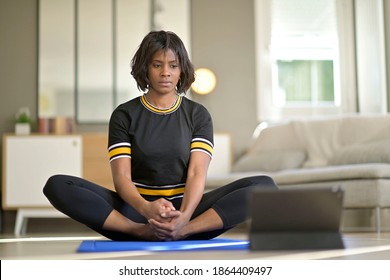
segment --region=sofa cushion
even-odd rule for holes
[[[298,149],[305,150],[305,144],[301,140],[299,135],[296,135],[296,130],[292,122],[286,122],[288,123],[272,124],[266,125],[266,128],[260,129],[258,134],[251,145],[248,147],[248,151],[251,152],[282,150],[287,150]]]
[[[305,147],[307,154],[307,159],[303,166],[307,168],[326,166],[328,160],[340,146],[338,136],[339,138],[341,120],[338,118],[327,118],[323,119],[319,119],[306,121],[294,121],[293,125],[297,135],[299,135],[300,141]],[[286,134],[285,137],[288,139],[290,135]]]
[[[330,182],[311,182],[303,184],[279,185],[281,189],[320,189],[335,187],[340,187],[345,190],[344,203],[344,207],[349,208],[371,208],[379,206],[382,207],[390,207],[390,180],[386,179],[377,179],[368,179],[364,180],[358,179]]]
[[[350,145],[366,143],[390,139],[390,114],[365,114],[363,115],[347,116],[342,118],[342,122],[340,128],[339,142],[341,147]]]
[[[390,165],[382,163],[369,163],[365,164],[357,164],[337,166],[328,166],[312,168],[304,168],[292,170],[286,170],[271,174],[272,175],[277,184],[298,184],[316,182],[333,182],[358,179],[364,180],[369,179],[390,179]]]
[[[302,150],[297,150],[285,150],[255,151],[248,153],[239,159],[232,169],[233,172],[245,172],[256,171],[273,172],[288,169],[293,169],[298,168],[302,166],[306,158],[306,153]]]
[[[390,139],[386,140],[379,141],[363,144],[357,144],[349,146],[343,147],[336,151],[333,157],[328,160],[328,165],[345,165],[349,164],[372,163],[390,163]]]

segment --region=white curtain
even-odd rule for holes
[[[386,62],[385,47],[384,5],[382,0],[355,0],[356,59],[357,69],[358,103],[358,111],[362,113],[384,113],[388,112],[387,103]]]

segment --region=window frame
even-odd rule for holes
[[[278,43],[272,43],[270,49],[272,92],[273,105],[280,108],[287,107],[303,108],[312,107],[340,107],[340,85],[338,77],[340,72],[338,54],[336,43],[338,43],[333,39],[329,38],[327,43],[321,44],[315,43],[315,38],[298,39],[290,38],[292,39],[286,38],[285,41],[280,40]],[[280,100],[279,87],[279,79],[277,61],[293,61],[295,60],[308,61],[318,61],[327,60],[333,62],[333,90],[334,96],[333,101],[320,101],[316,100],[308,101],[289,101],[285,100],[277,101],[276,100]],[[333,42],[332,45],[328,42]],[[292,45],[291,42],[295,42]]]

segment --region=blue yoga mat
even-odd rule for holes
[[[219,238],[215,238],[210,240],[201,240],[179,241],[163,241],[159,242],[139,241],[122,241],[100,240],[92,240],[82,241],[77,251],[78,252],[107,252],[130,251],[172,251],[217,250],[245,250],[249,248],[249,241],[229,239]]]

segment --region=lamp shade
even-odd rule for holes
[[[214,73],[209,69],[205,68],[200,68],[195,70],[195,80],[191,87],[194,92],[198,94],[202,94],[203,95],[208,94],[213,91],[216,85],[216,77]]]

